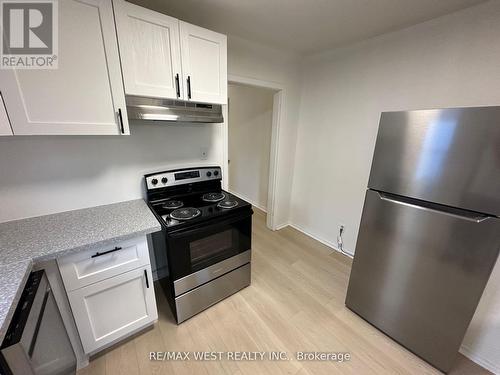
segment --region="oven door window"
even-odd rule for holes
[[[169,257],[170,267],[174,280],[188,275],[192,273],[248,250],[251,248],[251,216],[245,216],[221,221],[194,229],[179,232],[169,235]]]
[[[232,229],[229,229],[222,232],[213,234],[203,238],[190,242],[189,246],[190,252],[191,265],[195,267],[208,261],[211,259],[220,257],[228,252],[233,253],[233,244],[238,241],[233,236],[238,236],[238,232]]]

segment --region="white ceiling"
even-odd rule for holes
[[[415,24],[483,2],[485,0],[128,0],[130,1],[204,27],[257,42],[304,54],[330,49],[372,37]]]

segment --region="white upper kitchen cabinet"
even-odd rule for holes
[[[13,135],[8,116],[3,101],[2,95],[0,92],[0,136],[2,136]]]
[[[188,100],[199,102],[203,102],[225,104],[227,103],[227,36],[181,21],[180,21],[181,58],[184,83],[184,97]]]
[[[174,18],[127,2],[123,0],[114,0],[116,24],[126,94],[174,99],[182,98],[182,75],[180,58],[179,21]]]
[[[133,95],[226,104],[227,100],[227,36],[176,19],[166,15],[120,0],[114,0],[116,23],[125,88],[126,94]]]
[[[14,135],[50,134],[67,135],[100,135],[129,134],[129,130],[112,5],[111,0],[66,0],[58,2],[58,69],[6,70],[0,70],[0,85]]]

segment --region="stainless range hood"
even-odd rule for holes
[[[185,122],[208,123],[221,123],[224,121],[222,113],[222,106],[218,104],[212,104],[188,102],[176,100],[157,98],[151,98],[135,96],[126,96],[128,119],[141,120],[165,121],[172,122]]]

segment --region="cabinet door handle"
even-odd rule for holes
[[[144,272],[146,284],[146,287],[149,288],[149,283],[147,271],[145,268]]]
[[[176,93],[178,99],[180,96],[180,87],[179,78],[179,74],[176,74],[175,79],[176,89]]]
[[[188,99],[191,99],[191,83],[190,76],[188,76],[187,79],[187,85],[188,95]]]
[[[124,128],[122,113],[122,111],[120,107],[118,110],[118,114],[120,125],[120,129],[122,134],[124,134],[125,133]]]
[[[117,251],[121,250],[123,248],[121,247],[114,247],[116,248],[100,253],[101,252],[96,252],[96,254],[92,255],[91,258],[95,258],[101,256]]]

